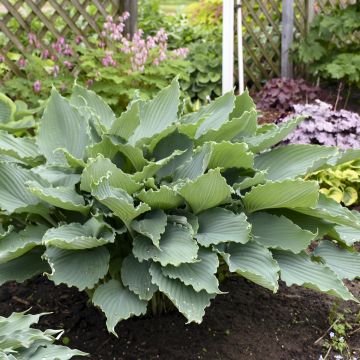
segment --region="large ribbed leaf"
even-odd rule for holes
[[[73,88],[72,94],[70,100],[72,104],[78,107],[84,106],[88,106],[95,114],[106,128],[110,128],[115,120],[115,115],[112,110],[105,102],[105,101],[94,92],[76,84]]]
[[[32,181],[26,184],[31,193],[33,194],[43,201],[49,204],[59,208],[68,210],[75,211],[85,214],[89,213],[90,206],[86,205],[83,196],[79,195],[75,190],[74,187],[45,187],[36,182]]]
[[[15,232],[11,232],[0,240],[0,264],[5,263],[19,257],[24,254],[28,252],[33,248],[41,244],[43,235],[47,229],[45,226],[39,225],[29,225],[23,230],[17,233]]]
[[[152,278],[152,282],[158,286],[160,291],[164,293],[174,304],[177,308],[187,319],[189,323],[192,322],[201,323],[203,317],[205,313],[205,308],[210,305],[210,300],[214,298],[216,294],[209,294],[205,291],[196,292],[191,286],[187,286],[179,280],[175,279],[171,279],[163,275],[160,265],[153,263],[150,269],[150,273]]]
[[[149,212],[145,214],[143,220],[134,220],[131,224],[132,229],[141,234],[145,236],[150,238],[153,243],[158,248],[161,236],[165,231],[167,223],[167,217],[165,213],[161,210],[154,210],[156,211]]]
[[[355,228],[360,232],[360,216],[357,214],[352,212],[348,209],[342,206],[335,201],[320,193],[318,202],[316,206],[306,207],[310,205],[301,205],[304,207],[296,207],[295,211],[308,215],[322,219],[336,224],[343,225]]]
[[[235,272],[244,277],[264,287],[276,292],[278,288],[278,281],[279,277],[278,275],[279,267],[277,263],[273,258],[271,253],[269,250],[253,241],[251,241],[244,244],[240,244],[230,243],[225,249],[224,259],[227,263],[231,272]]]
[[[140,261],[153,259],[155,262],[160,262],[162,266],[170,265],[178,266],[183,263],[190,263],[196,260],[199,247],[192,238],[192,233],[186,228],[178,225],[168,224],[165,231],[161,236],[159,244],[159,248],[153,244],[150,238],[140,235],[136,236],[133,243],[133,253]]]
[[[309,256],[304,253],[298,254],[294,254],[290,252],[282,251],[274,251],[274,258],[279,262],[281,278],[289,286],[294,284],[321,291],[341,298],[345,300],[355,300],[355,299],[334,272],[326,266],[320,263],[313,262]]]
[[[4,131],[0,131],[0,154],[8,155],[21,160],[29,164],[33,165],[41,161],[41,156],[37,146],[32,138],[22,138],[16,137]]]
[[[176,180],[188,179],[193,180],[197,179],[200,176],[204,174],[208,166],[210,160],[212,149],[212,144],[204,144],[203,146],[196,149],[193,154],[189,159],[176,169],[174,170],[173,179]]]
[[[157,291],[157,285],[152,284],[150,275],[149,271],[151,262],[145,261],[140,262],[130,253],[124,260],[122,264],[121,271],[121,279],[124,285],[129,287],[131,291],[138,295],[141,300],[150,300],[155,292]]]
[[[249,220],[252,225],[252,233],[255,241],[266,247],[284,250],[290,250],[291,252],[298,253],[305,249],[310,245],[311,241],[315,239],[317,235],[310,232],[302,229],[284,216],[278,216],[263,212],[252,214]]]
[[[1,285],[9,281],[15,281],[21,283],[26,280],[41,274],[45,272],[49,271],[49,266],[47,262],[41,258],[42,251],[38,251],[35,249],[27,253],[22,256],[3,264],[0,264],[0,285]]]
[[[37,174],[49,183],[54,187],[61,186],[68,186],[72,187],[80,181],[80,174],[76,174],[73,170],[68,168],[69,167],[53,166],[41,165],[32,169],[32,171]]]
[[[109,160],[102,155],[98,155],[95,159],[91,159],[88,163],[81,176],[80,189],[84,191],[91,192],[91,184],[94,182],[98,182],[103,176],[108,175],[109,184],[114,187],[124,189],[127,193],[131,194],[141,188],[141,185],[134,180],[130,174],[125,173]]]
[[[259,171],[258,173],[257,171],[253,177],[244,177],[238,180],[239,182],[233,183],[232,187],[239,192],[239,191],[244,190],[257,185],[265,183],[267,178],[267,172],[265,171]]]
[[[32,348],[23,351],[17,356],[17,360],[35,360],[54,359],[69,360],[76,356],[88,356],[89,354],[75,349],[71,349],[67,347],[60,345],[52,345],[50,346],[39,346],[35,352],[32,352]]]
[[[79,290],[92,289],[100,279],[104,278],[108,271],[109,265],[110,255],[107,249],[104,246],[95,248],[83,250],[66,250],[53,247],[48,247],[44,255],[51,267],[52,273],[48,275],[49,279],[53,281],[57,285],[63,283],[69,286],[76,286]]]
[[[76,223],[72,223],[49,229],[43,236],[43,243],[47,246],[52,246],[63,249],[72,250],[78,250],[98,247],[109,243],[113,243],[115,239],[115,232],[109,225],[93,217],[84,224]]]
[[[115,280],[111,280],[108,282],[101,285],[95,290],[92,301],[95,305],[100,307],[105,314],[107,318],[106,322],[108,330],[116,336],[115,327],[119,321],[127,319],[134,315],[139,316],[145,314],[147,309],[147,302],[140,300],[138,296],[126,288],[121,285],[120,281]]]
[[[122,113],[120,117],[115,120],[109,132],[110,134],[118,136],[126,140],[128,140],[138,126],[140,122],[140,107],[143,103],[140,101],[135,101],[130,103],[126,111]]]
[[[174,190],[166,185],[162,185],[159,189],[155,190],[151,189],[147,190],[143,189],[140,193],[134,195],[143,202],[149,205],[153,209],[164,209],[164,210],[176,208],[181,205],[182,205],[184,201],[182,197]]]
[[[63,153],[53,151],[60,148],[66,149],[72,156],[79,159],[83,159],[85,152],[85,148],[90,142],[90,136],[88,130],[88,124],[85,117],[80,113],[78,109],[73,106],[55,90],[53,88],[50,98],[44,111],[37,141],[40,151],[46,158],[49,163],[53,163],[66,165],[67,162]]]
[[[285,180],[277,182],[273,182],[269,181],[262,185],[258,185],[254,187],[247,193],[243,197],[244,204],[248,212],[253,212],[264,209],[275,208],[293,208],[304,207],[305,209],[316,206],[319,192],[319,186],[317,182],[313,181],[306,181],[299,179],[295,180]]]
[[[16,106],[14,102],[4,94],[0,92],[0,123],[7,123],[14,120],[14,116],[16,111]]]
[[[155,98],[140,107],[140,123],[128,140],[131,145],[135,145],[140,141],[160,133],[177,121],[177,115],[179,103],[180,90],[178,81],[176,79],[172,81],[170,86],[161,90]]]
[[[123,189],[111,187],[110,183],[109,178],[103,177],[99,182],[92,185],[92,195],[99,201],[113,211],[115,215],[121,219],[129,229],[131,221],[141,214],[152,209],[145,203],[141,203],[137,206],[135,206],[133,198],[125,191]]]
[[[255,168],[262,170],[266,170],[268,179],[276,181],[288,178],[295,178],[309,173],[315,171],[327,162],[330,158],[338,153],[337,148],[331,147],[326,147],[318,145],[311,145],[295,144],[293,145],[283,146],[261,154],[255,158]]]
[[[245,143],[232,143],[228,141],[224,141],[219,143],[210,143],[212,148],[210,160],[208,167],[211,168],[216,168],[218,167],[222,169],[235,168],[252,168],[254,164],[254,157],[252,153],[247,151],[249,149]]]
[[[181,194],[196,214],[207,209],[212,208],[230,201],[232,189],[226,182],[225,178],[221,176],[219,168],[214,170],[209,170],[209,172],[199,177],[193,181],[189,181],[177,191]]]
[[[255,109],[250,111],[247,111],[237,118],[234,118],[222,124],[220,128],[216,129],[211,129],[207,132],[202,135],[196,142],[197,144],[201,144],[208,141],[227,141],[232,140],[237,137],[251,136],[255,134],[257,125],[257,113]]]
[[[244,213],[239,214],[235,214],[232,212],[223,208],[214,208],[203,212],[198,216],[199,224],[199,228],[198,232],[195,236],[199,244],[207,247],[211,245],[216,245],[220,243],[229,242],[245,243],[249,240],[249,236],[251,227],[249,223],[246,221],[246,217]]]
[[[236,97],[234,105],[234,108],[230,115],[230,119],[237,118],[241,117],[245,112],[253,110],[256,110],[256,106],[252,98],[250,97],[248,89],[246,89],[243,93]]]
[[[338,275],[340,279],[347,279],[352,280],[360,277],[360,254],[357,252],[351,252],[345,249],[342,249],[336,246],[333,242],[329,241],[322,241],[315,250],[313,254],[320,257],[325,261],[325,265],[331,269]]]
[[[172,279],[179,279],[186,285],[191,286],[198,292],[204,290],[209,294],[220,293],[222,292],[218,289],[219,284],[217,278],[214,274],[216,274],[219,264],[217,255],[213,252],[202,247],[199,251],[198,256],[199,261],[187,264],[182,264],[178,266],[169,265],[163,268],[162,269],[162,273],[166,276]]]
[[[333,237],[335,239],[340,241],[345,242],[346,245],[351,246],[356,242],[360,241],[360,233],[359,229],[348,226],[338,225],[336,226],[335,226],[329,231],[329,235]]]
[[[219,129],[223,123],[229,120],[229,115],[232,110],[234,106],[235,97],[232,92],[229,92],[224,95],[218,98],[212,102],[208,105],[203,107],[198,111],[190,114],[182,118],[181,121],[186,124],[195,124],[199,122],[199,120],[204,119],[200,124],[196,131],[195,138],[198,139],[201,135],[205,134],[210,130]]]
[[[288,134],[292,132],[300,122],[305,119],[302,117],[296,117],[293,119],[283,123],[279,126],[273,128],[266,132],[247,138],[243,141],[247,143],[250,150],[257,153],[267,149],[274,145],[275,145],[285,138]]]
[[[0,208],[10,213],[19,212],[37,212],[36,204],[37,206],[40,201],[38,197],[34,196],[24,184],[28,181],[36,181],[40,183],[44,182],[40,177],[29,170],[20,167],[15,164],[7,163],[0,163]]]

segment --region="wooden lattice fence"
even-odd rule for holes
[[[35,0],[0,0],[0,55],[4,57],[7,64],[14,73],[20,74],[16,64],[7,57],[8,52],[15,49],[26,55],[30,50],[23,45],[26,36],[31,32],[35,33],[41,47],[45,47],[49,38],[65,37],[70,33],[82,36],[85,42],[89,33],[100,32],[98,20],[108,14],[117,14],[123,10],[120,5],[126,1],[130,2],[135,0]],[[242,0],[244,35],[244,66],[247,85],[259,88],[266,79],[281,76],[281,0]],[[297,38],[305,36],[308,28],[308,21],[311,17],[309,13],[309,3],[315,2],[309,0],[294,0],[294,33]],[[325,11],[339,3],[345,2],[345,0],[319,0],[314,3],[320,11]]]

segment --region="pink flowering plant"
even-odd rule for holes
[[[39,97],[47,97],[53,85],[60,89],[65,96],[71,88],[75,77],[78,82],[101,94],[109,104],[120,111],[126,107],[129,101],[136,93],[136,89],[140,89],[140,96],[146,99],[152,97],[156,92],[167,84],[170,79],[178,74],[182,80],[187,80],[186,70],[188,66],[186,59],[188,48],[179,48],[170,50],[168,46],[168,35],[162,27],[151,35],[146,35],[142,29],[138,29],[131,39],[129,35],[125,34],[125,21],[129,18],[130,14],[126,12],[118,17],[107,16],[103,23],[101,34],[90,36],[86,39],[80,36],[70,36],[70,40],[60,37],[50,42],[44,47],[33,33],[28,34],[27,45],[33,50],[28,57],[16,56],[16,62],[24,77],[11,77],[3,81],[0,85],[0,91],[19,97],[31,103],[35,103]]]

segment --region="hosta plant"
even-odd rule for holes
[[[42,360],[46,359],[57,360],[67,360],[77,356],[86,356],[87,354],[78,350],[73,350],[61,345],[56,345],[53,343],[62,336],[63,330],[47,330],[43,331],[31,327],[32,325],[37,324],[41,316],[46,314],[33,315],[24,313],[13,313],[8,317],[4,317],[0,316],[0,359],[5,360]]]
[[[257,126],[255,106],[247,92],[237,98],[230,92],[190,114],[181,115],[178,84],[175,80],[150,101],[135,99],[119,117],[94,93],[76,85],[69,100],[62,98],[54,88],[47,103],[36,138],[15,138],[5,132],[0,133],[0,151],[9,156],[0,165],[0,199],[2,225],[0,245],[0,284],[12,280],[21,281],[44,272],[56,284],[62,283],[87,291],[92,302],[106,314],[108,330],[114,333],[116,324],[123,319],[144,314],[151,308],[157,309],[165,296],[191,322],[200,323],[208,306],[216,295],[225,296],[219,288],[217,273],[226,269],[276,293],[280,278],[289,285],[298,284],[349,300],[356,300],[341,281],[345,278],[352,279],[360,274],[359,256],[352,247],[360,238],[360,216],[319,194],[319,183],[300,178],[310,172],[359,157],[359,151],[312,145],[293,145],[272,149],[274,145],[288,135],[303,118],[296,118],[285,124]],[[326,235],[337,243],[324,239],[312,253],[308,246]]]

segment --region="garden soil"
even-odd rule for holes
[[[232,277],[224,281],[220,288],[228,294],[218,295],[206,312],[203,323],[199,325],[187,324],[185,318],[177,312],[153,317],[134,318],[121,322],[116,329],[118,337],[108,334],[105,325],[105,318],[101,311],[87,303],[87,295],[65,286],[56,287],[46,279],[41,277],[21,284],[11,283],[0,287],[0,314],[6,316],[15,311],[21,311],[31,308],[31,313],[52,312],[53,314],[42,318],[40,325],[41,329],[52,328],[63,328],[65,332],[63,339],[69,340],[69,346],[91,353],[90,359],[99,360],[146,360],[150,359],[179,360],[205,359],[212,360],[258,360],[318,360],[321,353],[326,354],[320,340],[317,344],[313,343],[328,331],[329,325],[328,317],[336,301],[331,297],[309,290],[297,287],[288,288],[281,284],[279,292],[275,294],[240,277]],[[353,356],[358,357],[360,353],[360,330],[348,340],[351,347]],[[348,316],[353,316],[360,311],[360,306],[353,303],[341,303],[339,307],[351,309]],[[350,290],[360,299],[360,281],[349,283]],[[333,353],[328,359],[334,359]]]

